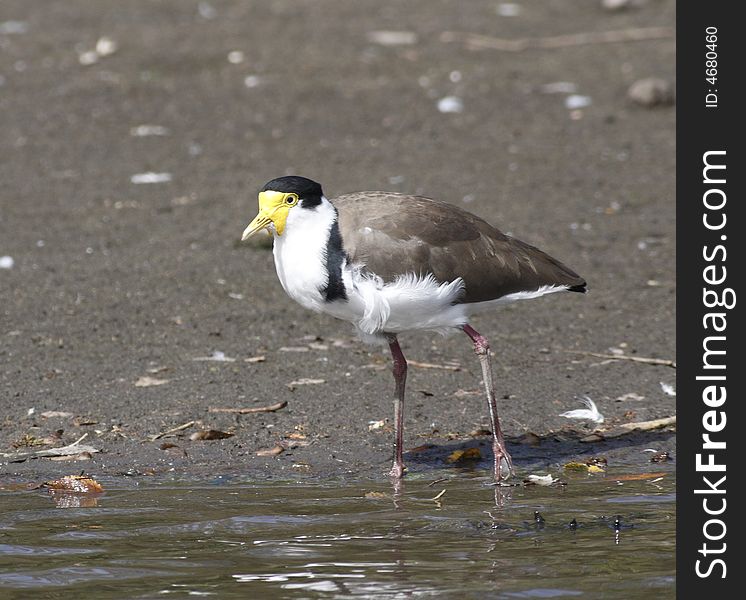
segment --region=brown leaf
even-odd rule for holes
[[[95,480],[89,477],[81,475],[82,476],[65,476],[61,479],[44,482],[43,486],[55,491],[61,491],[84,494],[99,493],[103,492],[103,487]]]
[[[481,451],[477,448],[468,448],[454,451],[447,457],[446,462],[452,463],[457,462],[461,462],[471,460],[477,460],[481,459]]]
[[[83,451],[78,454],[72,455],[53,456],[49,457],[49,460],[56,461],[69,461],[92,460],[92,454],[87,451]]]
[[[256,456],[275,456],[280,454],[284,452],[285,448],[278,444],[271,448],[267,449],[261,449],[256,452]]]
[[[249,363],[255,363],[264,362],[267,358],[263,355],[258,355],[260,356],[255,356],[246,358],[245,357],[244,362]]]
[[[215,440],[228,438],[234,436],[234,434],[217,430],[210,429],[208,430],[204,430],[193,433],[190,437],[190,440],[194,441],[198,441]]]
[[[478,428],[473,430],[467,434],[471,437],[475,437],[492,436],[492,432],[488,429],[484,428]]]
[[[435,447],[435,445],[431,444],[424,444],[415,447],[407,451],[409,453],[419,453],[424,452],[431,449]]]
[[[76,417],[73,421],[73,425],[78,426],[88,426],[97,424],[98,422],[97,420],[87,417]]]

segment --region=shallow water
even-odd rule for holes
[[[407,480],[398,492],[379,482],[308,484],[288,482],[255,484],[223,478],[205,482],[102,479],[106,492],[98,497],[70,498],[53,498],[44,490],[0,493],[0,597],[164,598],[208,595],[220,598],[406,597],[481,598],[608,598],[612,599],[673,598],[675,594],[675,480],[671,471],[661,478],[617,482],[619,474],[566,476],[567,486],[505,488],[498,491],[499,508],[488,480],[464,474],[441,482]],[[537,522],[533,511],[540,511],[545,522]]]

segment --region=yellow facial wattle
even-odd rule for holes
[[[259,211],[257,215],[247,227],[244,231],[241,239],[244,241],[262,229],[267,229],[272,225],[277,235],[281,235],[284,231],[289,211],[294,206],[298,203],[299,199],[298,195],[294,193],[289,193],[267,190],[258,194]]]

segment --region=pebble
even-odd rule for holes
[[[627,92],[628,99],[644,107],[669,106],[675,103],[675,91],[673,85],[669,82],[660,78],[651,77],[635,81],[629,88]]]
[[[446,96],[438,101],[437,106],[438,110],[442,113],[461,113],[464,107],[463,102],[459,97],[453,96]]]

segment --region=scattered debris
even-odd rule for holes
[[[368,422],[368,431],[376,431],[384,429],[387,424],[388,419],[383,419],[381,420],[374,420]]]
[[[647,3],[647,0],[601,0],[601,7],[611,12],[621,11],[633,7],[640,7]]]
[[[189,439],[192,441],[204,441],[224,439],[232,437],[236,434],[233,433],[225,432],[217,430],[210,429],[198,431],[192,434]]]
[[[604,432],[602,434],[604,438],[618,437],[634,431],[648,431],[676,425],[676,416],[675,416],[646,421],[626,423],[619,426],[612,431]]]
[[[573,94],[568,96],[565,100],[565,107],[569,110],[573,110],[586,107],[591,105],[592,101],[591,97],[582,95]]]
[[[594,474],[605,473],[605,466],[590,460],[584,463],[575,461],[569,462],[563,465],[564,470],[573,471],[585,472]]]
[[[210,407],[208,412],[219,413],[225,413],[246,414],[268,412],[274,412],[282,409],[286,407],[288,403],[287,401],[281,401],[281,402],[267,406],[246,408],[230,408]]]
[[[661,39],[674,39],[676,30],[672,27],[649,27],[597,32],[588,32],[540,38],[528,38],[506,39],[465,32],[457,32],[445,31],[440,36],[440,41],[445,43],[460,42],[464,44],[467,49],[473,50],[490,49],[511,52],[519,52],[531,49],[554,49],[593,44],[631,42]]]
[[[460,371],[462,367],[459,363],[454,361],[443,364],[438,364],[408,360],[408,365],[418,368],[435,369],[440,369],[452,371]]]
[[[521,7],[519,4],[511,3],[499,3],[496,8],[496,12],[499,16],[508,17],[513,17],[518,16],[521,12]]]
[[[666,395],[674,397],[676,396],[676,393],[675,388],[671,385],[660,381],[660,385],[662,390]]]
[[[66,446],[38,451],[34,454],[38,457],[50,457],[76,455],[86,452],[91,453],[91,454],[100,452],[100,450],[91,446],[79,444],[88,436],[87,432],[76,441]]]
[[[442,113],[459,113],[463,112],[464,107],[463,102],[460,97],[454,96],[447,96],[442,98],[438,101],[437,106],[438,110]]]
[[[528,431],[522,434],[517,438],[518,443],[525,445],[532,446],[538,446],[542,443],[542,438],[538,435],[533,432]]]
[[[650,458],[650,462],[657,463],[662,462],[666,462],[670,460],[670,456],[669,453],[664,451],[665,452],[660,452],[655,454]]]
[[[105,490],[102,485],[94,479],[83,475],[77,476],[65,476],[60,479],[44,482],[41,487],[47,488],[51,491],[62,491],[70,493],[85,494],[97,494],[101,493]]]
[[[150,184],[172,182],[172,174],[165,172],[145,172],[143,173],[139,173],[131,176],[130,181],[134,184]]]
[[[105,36],[98,39],[93,50],[83,50],[79,51],[78,56],[79,63],[84,66],[89,66],[97,63],[100,58],[104,58],[113,54],[118,50],[118,45],[116,41],[108,37]]]
[[[285,448],[281,445],[278,444],[273,447],[266,449],[261,449],[255,452],[257,456],[276,456],[284,452]]]
[[[437,501],[441,498],[443,497],[447,490],[445,489],[442,490],[442,491],[432,498],[428,499],[431,501]]]
[[[543,476],[535,475],[529,475],[523,482],[524,485],[529,485],[550,486],[560,481],[556,478],[549,474]]]
[[[173,456],[181,458],[185,458],[188,456],[186,451],[176,444],[166,442],[160,445],[160,449],[165,452]]]
[[[163,437],[168,436],[173,434],[184,430],[191,427],[195,424],[195,421],[190,421],[188,422],[151,437],[149,441],[154,441]]]
[[[607,359],[610,361],[617,360],[624,360],[646,364],[666,366],[676,368],[676,362],[672,360],[633,356],[629,356],[622,354],[609,354],[583,351],[565,350],[566,352]]]
[[[635,401],[640,401],[645,399],[645,397],[633,392],[623,394],[615,399],[616,402]]]
[[[253,364],[254,363],[265,362],[266,360],[266,356],[264,355],[258,355],[260,356],[255,356],[246,358],[245,357],[244,362]]]
[[[650,108],[658,106],[669,106],[675,104],[675,88],[671,83],[663,79],[652,77],[635,81],[629,88],[627,92],[628,98],[637,104]]]
[[[40,416],[47,419],[52,418],[68,418],[73,416],[73,413],[62,411],[46,411],[42,413],[41,412]]]
[[[290,390],[294,390],[296,387],[304,385],[314,385],[323,384],[327,381],[323,379],[301,378],[300,379],[292,381],[286,384],[286,385]]]
[[[170,132],[168,128],[162,126],[145,124],[130,128],[130,135],[134,137],[163,136],[167,136]]]
[[[196,357],[191,360],[196,361],[204,361],[227,362],[235,362],[237,359],[230,357],[226,356],[224,352],[215,350],[210,356]]]
[[[597,424],[604,423],[604,416],[599,411],[592,399],[587,396],[585,396],[581,399],[587,408],[585,409],[576,409],[562,413],[558,416],[574,419],[587,419]]]
[[[12,35],[23,34],[27,33],[29,28],[28,23],[24,21],[14,20],[7,20],[9,21],[0,22],[0,35]]]
[[[453,451],[447,458],[445,462],[451,463],[468,461],[473,460],[480,460],[482,457],[480,450],[474,447],[473,448],[461,449]]]
[[[572,94],[576,92],[577,88],[576,84],[569,82],[560,81],[558,82],[554,82],[547,84],[542,85],[540,88],[541,93],[548,94],[562,94],[560,93],[568,94]]]
[[[399,31],[379,30],[377,31],[371,31],[367,32],[366,36],[369,42],[378,44],[384,46],[388,46],[413,45],[417,43],[418,39],[416,32],[406,31]]]
[[[133,384],[137,387],[147,387],[158,386],[163,385],[169,383],[170,380],[166,379],[160,379],[148,376],[142,376]]]
[[[227,59],[230,64],[239,64],[245,61],[245,55],[243,51],[237,50],[228,52]]]
[[[613,479],[614,482],[623,481],[635,481],[651,479],[659,479],[666,476],[666,474],[662,472],[652,472],[654,473],[649,473],[631,474],[616,476]]]
[[[284,346],[279,348],[278,347],[278,351],[283,352],[308,352],[309,348],[306,346]]]

